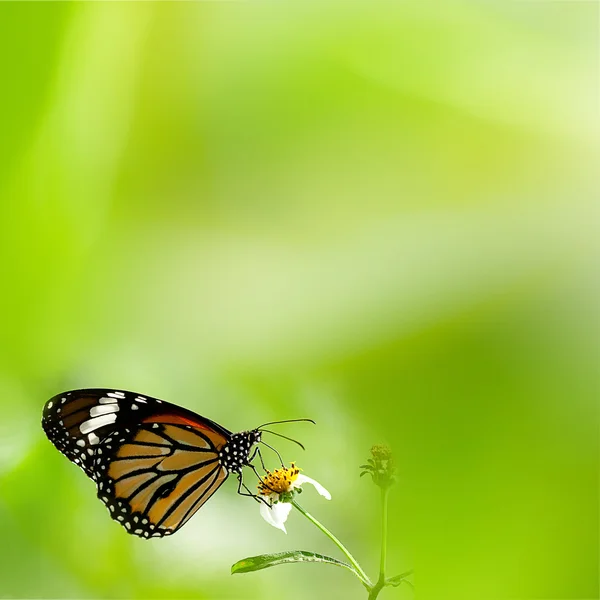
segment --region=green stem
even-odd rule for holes
[[[328,537],[332,540],[345,555],[354,568],[362,583],[371,591],[373,585],[369,578],[352,555],[336,536],[309,513],[302,508],[296,501],[291,501],[292,505]]]
[[[369,590],[368,600],[375,600],[381,590],[385,586],[385,582],[379,581]]]
[[[379,576],[380,580],[385,580],[386,559],[387,549],[387,524],[388,516],[387,518],[388,506],[388,489],[383,487],[381,491],[382,513],[382,537],[381,548],[380,567]]]
[[[370,589],[369,593],[368,600],[375,600],[381,590],[386,584],[385,572],[386,566],[387,544],[387,523],[388,501],[388,488],[381,488],[382,521],[381,551],[380,560],[379,578],[375,585]]]

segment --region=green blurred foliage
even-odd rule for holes
[[[418,598],[590,598],[598,595],[598,430],[597,207],[595,203],[597,7],[585,2],[491,2],[253,3],[0,3],[0,135],[0,223],[2,344],[0,348],[0,596],[12,598],[145,598],[364,597],[350,573],[317,565],[289,566],[231,578],[229,566],[242,557],[297,548],[333,555],[336,550],[296,514],[290,517],[287,536],[263,523],[253,502],[237,496],[231,481],[173,538],[148,542],[126,535],[95,498],[94,486],[47,442],[39,425],[42,403],[63,389],[100,386],[131,389],[182,404],[237,431],[271,419],[311,416],[318,426],[291,425],[284,431],[305,441],[307,453],[280,440],[279,449],[332,491],[331,503],[307,490],[302,502],[342,539],[371,574],[378,566],[378,494],[371,482],[357,477],[373,443],[388,442],[395,451],[401,481],[391,496],[390,575],[415,567]],[[413,598],[407,587],[383,590],[382,597]]]

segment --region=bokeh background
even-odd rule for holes
[[[96,386],[129,389],[184,405],[237,431],[276,419],[312,416],[319,425],[282,425],[280,431],[304,440],[306,453],[280,439],[277,448],[332,491],[331,503],[306,490],[302,503],[343,539],[369,572],[376,575],[379,547],[378,492],[358,471],[373,443],[388,442],[396,455],[402,481],[391,497],[389,575],[415,567],[416,595],[407,586],[382,591],[382,598],[598,598],[598,210],[595,202],[598,140],[598,4],[594,2],[454,1],[431,2],[0,3],[0,245],[2,274],[0,372],[0,598],[364,598],[364,591],[346,571],[319,565],[287,566],[231,577],[230,564],[248,555],[298,548],[339,556],[335,548],[297,514],[290,518],[287,536],[262,522],[255,502],[237,496],[231,481],[174,537],[150,542],[126,535],[96,499],[94,486],[47,442],[39,424],[43,402],[64,389]]]

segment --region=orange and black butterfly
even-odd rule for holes
[[[252,430],[233,433],[213,421],[173,404],[132,392],[107,389],[81,389],[62,393],[50,399],[43,409],[42,426],[47,436],[60,452],[80,467],[97,484],[97,494],[107,507],[112,518],[120,523],[130,533],[146,538],[170,535],[182,527],[225,481],[231,472],[239,477],[238,493],[257,498],[242,482],[242,468],[247,465],[258,475],[252,461],[257,454],[263,463],[257,443],[267,444],[261,440],[264,425]]]

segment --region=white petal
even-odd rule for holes
[[[285,528],[284,524],[288,517],[292,509],[292,504],[285,502],[279,502],[271,507],[271,514],[276,527],[280,528],[285,532]]]
[[[270,509],[265,503],[261,502],[260,513],[267,523],[287,533],[284,524],[292,508],[292,504],[279,502],[274,504]]]
[[[264,502],[260,502],[260,513],[264,520],[269,524],[273,526],[277,526],[273,520],[272,515],[272,511]]]
[[[308,483],[314,486],[318,493],[330,501],[332,495],[319,483],[313,479],[306,476],[302,474],[299,474],[294,482],[291,487],[300,487],[304,483]]]

